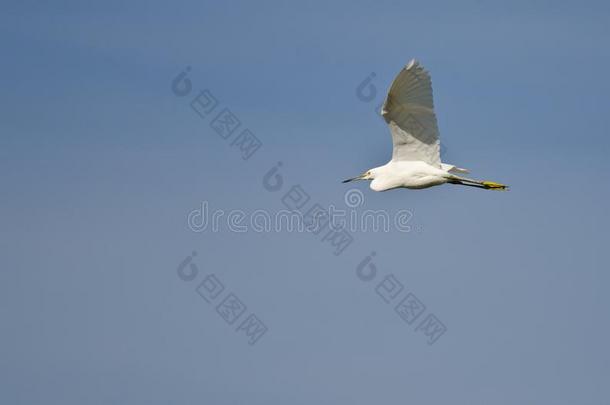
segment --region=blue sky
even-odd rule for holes
[[[396,2],[114,2],[86,4],[79,2],[5,4],[2,8],[0,43],[3,49],[0,136],[0,244],[2,251],[1,291],[0,402],[21,404],[184,403],[247,404],[366,404],[396,401],[424,404],[602,404],[609,396],[610,365],[606,258],[608,180],[609,6],[602,2]],[[431,73],[445,161],[471,169],[472,177],[505,182],[513,187],[507,194],[447,186],[427,190],[372,193],[365,183],[345,185],[338,181],[387,162],[391,152],[389,132],[374,111],[394,76],[412,57],[420,60]],[[364,194],[362,209],[412,212],[412,232],[353,232],[353,243],[338,257],[318,235],[290,232],[192,232],[186,216],[205,200],[212,209],[277,212],[289,187],[299,184],[315,203],[342,207],[346,190],[356,188]],[[195,93],[206,88],[263,143],[248,161],[209,126],[215,114],[202,119],[188,106]],[[408,326],[376,292],[376,286],[390,273],[410,292],[427,307],[421,318]],[[230,325],[195,290],[209,273],[225,285],[221,298],[232,292],[248,307],[242,318]],[[417,325],[429,313],[437,317],[448,330],[431,346]],[[238,325],[252,312],[269,328],[253,346]],[[191,95],[179,98],[171,92],[172,79],[190,65]],[[280,160],[284,189],[273,193],[263,186],[263,176]],[[199,273],[195,281],[181,281],[176,268],[193,251]],[[374,250],[377,279],[367,282],[357,278],[357,266]],[[356,87],[373,71],[377,97],[369,103],[357,98]]]

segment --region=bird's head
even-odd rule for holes
[[[345,183],[357,180],[371,180],[375,179],[375,169],[370,169],[362,174],[353,178],[349,178],[341,182]]]

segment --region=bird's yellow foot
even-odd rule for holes
[[[504,191],[508,190],[508,186],[499,183],[488,181],[483,181],[482,184],[483,185],[488,189],[496,190],[500,191]]]

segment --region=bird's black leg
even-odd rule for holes
[[[466,183],[461,181],[453,180],[449,181],[450,184],[455,184],[472,187],[487,189],[491,188],[483,185],[482,185],[470,183]]]

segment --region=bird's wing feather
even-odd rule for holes
[[[412,60],[394,79],[382,108],[381,114],[389,126],[392,135],[393,145],[392,161],[423,161],[435,167],[440,167],[440,148],[439,133],[433,103],[432,87],[429,73],[416,61]]]

